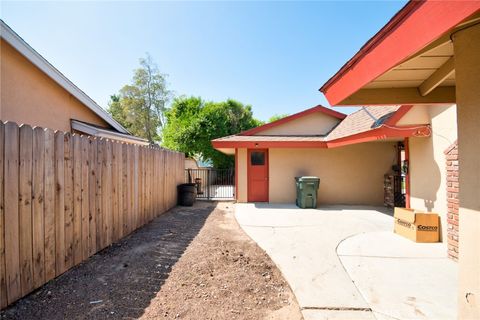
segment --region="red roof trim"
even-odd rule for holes
[[[212,145],[215,149],[230,148],[326,148],[327,146],[326,142],[320,141],[212,141]]]
[[[251,136],[255,134],[266,130],[278,126],[305,116],[309,115],[313,113],[318,112],[331,116],[338,119],[343,120],[347,115],[325,107],[319,105],[295,114],[291,115],[270,123],[248,130],[242,132],[237,135]]]
[[[372,141],[384,140],[390,138],[402,138],[414,136],[421,136],[423,137],[430,136],[431,132],[429,125],[408,126],[402,127],[395,127],[383,125],[375,129],[326,142],[322,141],[212,141],[212,145],[215,149],[230,148],[332,148]]]
[[[328,148],[333,148],[348,145],[361,143],[366,142],[374,141],[383,140],[390,138],[402,138],[414,136],[421,136],[423,137],[430,136],[431,130],[428,125],[413,126],[401,127],[397,127],[385,126],[383,125],[375,129],[350,136],[341,138],[327,142]]]
[[[368,83],[408,58],[453,28],[467,18],[480,10],[480,1],[446,1],[427,0],[423,1],[411,1],[401,10],[351,59],[330,79],[319,90],[324,93],[331,105],[337,105]]]

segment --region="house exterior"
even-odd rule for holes
[[[102,137],[140,144],[149,144],[146,140],[133,136],[121,125],[116,121],[103,109],[32,48],[4,22],[0,20],[0,55],[1,59],[0,74],[1,79],[0,106],[0,120],[15,122],[19,124],[25,124],[69,132],[75,132],[88,135]]]
[[[427,0],[409,2],[330,79],[320,88],[332,106],[353,105],[392,105],[408,103],[417,109],[428,103],[435,104],[437,109],[428,111],[439,122],[431,141],[424,144],[420,142],[414,147],[419,155],[423,155],[426,163],[415,172],[412,164],[411,179],[417,179],[417,199],[411,206],[431,206],[427,199],[436,195],[432,193],[422,193],[422,187],[437,188],[447,195],[449,218],[447,222],[449,230],[453,230],[449,235],[449,251],[457,249],[459,266],[458,319],[480,319],[480,313],[480,125],[480,91],[478,87],[480,80],[480,1],[443,1]],[[445,149],[443,164],[439,163],[442,155],[437,151],[451,141],[442,139],[440,134],[434,134],[441,129],[440,121],[447,125],[442,128],[457,126],[458,139]],[[439,181],[437,169],[446,171],[447,183],[445,190]],[[442,111],[447,105],[456,103],[456,111]],[[421,168],[429,171],[429,175],[421,175]]]
[[[392,170],[392,166],[399,165],[399,143],[403,144],[410,139],[414,141],[415,146],[431,139],[430,132],[431,119],[428,106],[421,112],[408,106],[388,106],[373,108],[363,108],[352,114],[346,115],[321,106],[317,106],[274,122],[235,135],[213,140],[212,145],[218,150],[227,154],[235,155],[236,171],[236,201],[243,202],[295,203],[296,193],[294,180],[295,176],[317,176],[321,179],[318,195],[319,205],[330,204],[349,204],[382,205],[384,200],[384,175]],[[411,197],[411,201],[417,201],[407,189],[407,198]],[[417,162],[422,164],[423,159]]]

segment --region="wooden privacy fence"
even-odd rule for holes
[[[184,154],[155,147],[147,147],[100,139],[24,125],[0,121],[0,304],[2,308],[13,302],[145,224],[163,212],[176,205],[176,186],[184,181]]]

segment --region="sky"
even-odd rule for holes
[[[1,1],[0,6],[0,17],[38,52],[102,107],[107,108],[109,97],[131,81],[133,70],[139,66],[138,59],[149,53],[162,73],[166,74],[169,87],[176,95],[199,96],[208,101],[221,101],[231,98],[252,106],[255,118],[266,120],[275,114],[292,114],[319,104],[330,106],[318,89],[382,27],[407,1],[375,1],[257,2],[153,2],[98,1],[78,2],[15,2]],[[354,108],[334,108],[349,114]]]

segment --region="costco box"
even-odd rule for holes
[[[417,242],[439,242],[439,217],[437,213],[421,212],[417,212],[416,210],[412,209],[401,208],[395,207],[394,212],[394,232],[411,240]]]

